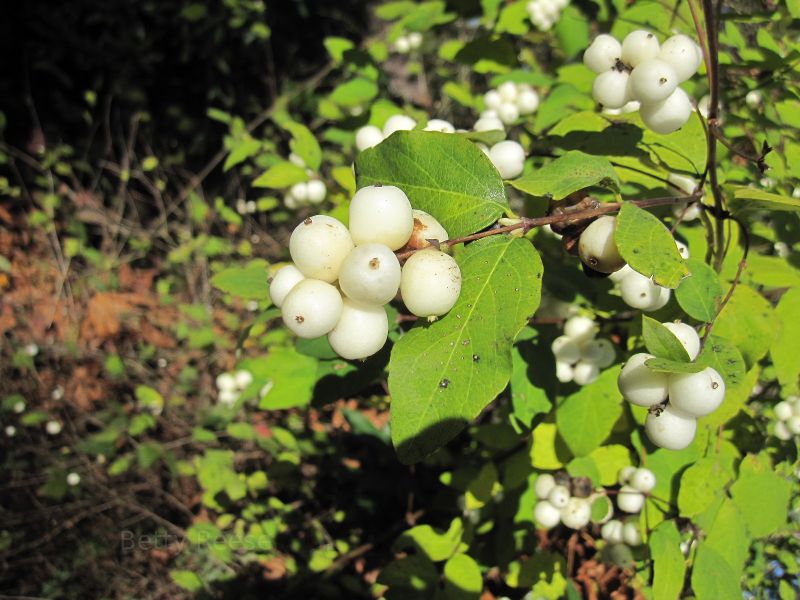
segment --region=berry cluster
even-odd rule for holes
[[[310,205],[317,205],[321,203],[325,200],[327,192],[325,184],[321,180],[315,179],[305,182],[298,182],[291,187],[284,196],[283,201],[286,207],[293,210]]]
[[[498,88],[489,90],[484,96],[485,110],[474,128],[479,131],[478,124],[483,119],[490,121],[497,118],[503,125],[509,125],[515,122],[520,116],[534,113],[539,108],[539,94],[529,85],[516,83],[512,81],[506,81],[498,86]],[[502,125],[491,129],[504,129]]]
[[[525,5],[531,21],[540,31],[547,31],[551,29],[553,25],[559,21],[561,13],[569,3],[569,0],[532,0]]]
[[[612,519],[603,524],[601,531],[601,538],[610,544],[625,544],[631,547],[641,546],[642,542],[642,538],[637,524],[635,520],[629,520],[623,521],[616,519]]]
[[[534,518],[544,529],[550,529],[561,523],[571,529],[580,529],[588,525],[591,519],[591,502],[590,498],[573,495],[570,490],[570,480],[568,475],[558,473],[556,477],[550,474],[546,473],[538,476],[534,484],[534,489],[536,496],[539,500],[534,507]]]
[[[373,125],[367,125],[357,129],[355,141],[357,149],[361,151],[374,147],[395,132],[403,130],[412,130],[416,127],[417,122],[409,116],[402,114],[397,114],[388,118],[384,124],[383,129]]]
[[[782,401],[775,405],[774,409],[774,413],[777,420],[775,424],[774,432],[776,437],[781,440],[786,441],[790,439],[794,436],[800,436],[800,397],[796,396],[790,396],[786,400]]]
[[[648,469],[642,467],[638,468],[631,466],[627,466],[620,470],[618,477],[618,481],[621,486],[617,495],[617,506],[620,511],[631,514],[639,513],[644,505],[646,494],[650,493],[654,488],[656,484],[656,478],[653,472]]]
[[[637,30],[628,34],[621,43],[611,35],[601,33],[584,52],[583,63],[598,75],[593,82],[592,96],[597,102],[607,108],[620,109],[633,100],[639,103],[640,116],[646,126],[657,133],[666,134],[678,130],[689,118],[693,109],[689,97],[678,85],[696,73],[702,61],[702,51],[689,36],[680,34],[670,37],[661,45],[654,34],[645,30]]]
[[[233,373],[223,373],[216,377],[216,384],[218,391],[218,401],[223,404],[229,407],[234,405],[239,398],[243,390],[249,386],[252,382],[253,378],[250,372],[245,370],[239,370]]]
[[[593,320],[584,316],[574,316],[566,320],[564,327],[564,333],[553,341],[551,348],[556,359],[556,376],[558,380],[564,383],[572,381],[579,385],[587,385],[598,379],[601,369],[609,367],[615,361],[615,351],[612,343],[606,339],[595,339],[598,328]]]
[[[409,32],[408,34],[402,35],[396,39],[393,45],[394,51],[400,54],[407,54],[412,51],[419,49],[421,47],[423,40],[423,35],[419,32]]]
[[[725,395],[725,381],[715,369],[708,367],[697,373],[665,373],[652,371],[644,362],[655,356],[647,353],[637,353],[630,357],[623,367],[618,378],[618,387],[624,398],[633,404],[650,408],[645,424],[645,430],[649,439],[659,447],[675,450],[679,450],[688,446],[695,437],[697,418],[711,413],[721,405]],[[693,327],[680,322],[662,324],[672,332],[685,348],[691,361],[696,358],[700,350],[700,339]]]
[[[388,335],[388,317],[384,305],[394,299],[398,292],[409,311],[418,316],[432,318],[448,312],[456,302],[461,288],[461,271],[452,257],[432,247],[431,240],[438,243],[447,239],[447,233],[433,217],[421,211],[413,211],[405,193],[397,187],[377,185],[363,188],[354,195],[349,207],[349,229],[332,216],[318,215],[307,218],[295,228],[290,239],[290,252],[293,262],[278,271],[270,282],[270,295],[273,303],[282,309],[283,321],[289,329],[301,338],[315,338],[326,334],[334,351],[345,359],[363,359],[376,353],[383,347]],[[402,267],[394,251],[402,248],[415,251]]]

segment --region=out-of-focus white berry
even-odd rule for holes
[[[622,532],[624,542],[631,547],[636,547],[642,545],[642,540],[641,535],[637,526],[634,522],[628,521],[623,525]]]
[[[504,131],[505,129],[503,122],[498,117],[480,117],[475,123],[473,127],[474,131],[479,132],[500,130],[498,131]]]
[[[564,508],[567,504],[571,496],[568,487],[561,485],[555,485],[548,494],[547,501],[553,506],[559,509]]]
[[[79,474],[74,472],[70,472],[66,478],[66,483],[70,486],[74,487],[80,484],[81,478]]]
[[[9,437],[13,437],[15,436],[17,431],[16,429],[13,425],[9,425],[5,427],[4,431],[6,436]]]
[[[588,317],[580,315],[576,315],[568,318],[564,325],[564,334],[579,343],[585,342],[593,338],[597,333],[599,329],[594,320]]]
[[[571,365],[577,362],[581,357],[581,350],[577,342],[572,338],[566,335],[563,335],[556,338],[551,345],[551,349],[557,361],[565,362]]]
[[[556,526],[560,521],[560,510],[545,500],[544,500],[537,503],[534,509],[534,517],[537,523],[546,529],[550,529]]]
[[[601,529],[601,535],[604,540],[610,544],[619,544],[623,542],[623,525],[621,521],[613,519],[603,525]]]
[[[553,475],[547,473],[543,473],[538,476],[534,484],[534,491],[538,499],[546,499],[556,484]]]
[[[567,383],[573,380],[574,376],[574,370],[571,363],[556,360],[556,377],[559,381],[563,383]]]
[[[410,32],[407,37],[409,46],[411,50],[415,50],[420,48],[423,41],[423,37],[422,33],[414,31],[416,32]]]
[[[791,417],[793,413],[791,405],[787,401],[782,401],[775,405],[774,410],[775,415],[778,420],[782,421],[786,421]]]
[[[245,370],[238,370],[234,376],[236,387],[241,390],[245,388],[251,384],[253,380],[253,376],[249,371]]]
[[[407,115],[400,114],[389,117],[385,123],[382,132],[385,139],[396,131],[407,130],[413,130],[416,126],[416,121]]]
[[[429,121],[423,131],[431,131],[447,133],[454,133],[455,129],[453,125],[448,121],[440,119],[433,119]]]
[[[631,513],[636,513],[640,512],[644,504],[645,496],[637,490],[629,485],[623,485],[620,489],[617,495],[617,506],[622,512]]]
[[[307,185],[307,199],[310,204],[318,204],[324,201],[327,191],[324,182],[315,179],[308,182]]]
[[[355,140],[357,149],[360,151],[373,147],[383,141],[384,137],[382,132],[378,127],[371,125],[367,125],[357,130]]]
[[[484,103],[486,108],[496,110],[498,109],[503,100],[499,92],[493,89],[488,91],[484,96]]]

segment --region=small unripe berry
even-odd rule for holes
[[[637,468],[631,475],[629,481],[629,485],[639,491],[646,494],[653,490],[656,484],[656,478],[653,472],[645,468]]]
[[[704,416],[711,413],[719,407],[724,399],[725,393],[725,385],[724,381],[717,371],[709,367],[698,373],[674,373],[669,376],[669,391],[670,405],[684,414],[694,417]]]
[[[384,345],[388,336],[388,317],[384,306],[370,306],[359,304],[348,298],[344,298],[341,316],[335,327],[328,333],[328,340],[335,352],[341,357],[349,360],[364,359],[378,352]]]
[[[398,115],[394,115],[388,118],[383,127],[383,134],[384,138],[388,137],[396,131],[407,130],[413,130],[416,126],[416,121],[407,115],[399,114]]]
[[[582,233],[579,240],[579,256],[584,263],[596,271],[604,273],[611,273],[620,269],[626,264],[619,252],[614,239],[614,234],[616,226],[616,218],[611,216],[601,216],[591,223]]]
[[[669,405],[659,413],[661,414],[649,413],[646,418],[645,425],[645,432],[652,443],[663,448],[673,450],[680,450],[685,448],[693,441],[696,431],[697,423],[694,417],[684,414]]]
[[[645,361],[655,356],[645,353],[638,353],[630,357],[623,367],[618,377],[618,388],[625,399],[635,405],[649,407],[664,401],[668,394],[668,376],[663,373],[658,373],[651,370],[646,366]]]
[[[591,521],[591,507],[590,503],[587,499],[583,498],[572,497],[561,511],[560,517],[563,524],[568,528],[577,530],[586,526]]]
[[[571,496],[568,487],[561,485],[556,485],[551,489],[547,499],[551,505],[559,509],[564,508],[567,504]]]
[[[598,331],[598,327],[592,318],[579,315],[568,318],[564,325],[564,335],[572,339],[578,343],[586,342],[594,337]]]
[[[395,296],[399,288],[401,276],[401,268],[397,257],[386,245],[369,243],[358,246],[351,251],[342,263],[339,278],[339,284],[344,294],[356,302],[363,304],[381,306],[391,301]]]
[[[285,298],[294,286],[306,277],[293,265],[286,265],[277,271],[270,283],[269,291],[270,297],[274,305],[280,308]]]
[[[599,74],[609,70],[613,68],[621,57],[622,47],[618,40],[609,34],[599,34],[583,54],[583,63],[592,71]]]
[[[611,69],[598,75],[593,82],[592,93],[594,100],[606,108],[618,109],[621,108],[631,100],[628,87],[629,74],[625,71],[619,71],[616,69]]]
[[[546,499],[553,488],[556,485],[554,477],[549,473],[545,473],[538,476],[534,484],[534,491],[538,499]]]
[[[550,529],[556,526],[560,521],[560,513],[559,509],[555,507],[547,501],[544,500],[537,503],[534,509],[534,517],[537,523],[546,529]]]
[[[384,137],[382,131],[377,127],[372,125],[368,125],[357,129],[355,141],[357,149],[360,151],[373,147],[383,141]]]
[[[425,248],[431,246],[431,240],[441,243],[449,239],[448,233],[440,223],[431,215],[426,212],[413,208],[412,213],[414,226],[412,233],[404,248],[411,250],[415,250]]]
[[[622,512],[631,513],[636,513],[640,512],[644,504],[645,496],[637,490],[629,485],[623,485],[620,489],[617,495],[617,506]]]
[[[700,339],[695,329],[688,324],[677,321],[662,323],[666,328],[676,336],[686,350],[690,360],[693,361],[699,353],[700,349]]]
[[[655,58],[642,61],[630,74],[630,88],[632,96],[638,101],[647,103],[660,101],[665,99],[671,95],[678,85],[678,78],[672,66],[661,60]]]
[[[687,80],[696,73],[702,61],[702,52],[697,44],[692,39],[685,35],[679,34],[666,39],[661,46],[658,54],[658,58],[670,64],[674,69],[680,83]]]
[[[401,189],[394,186],[386,185],[384,186],[367,186],[357,191],[351,201],[349,211],[349,226],[353,241],[357,245],[372,243],[384,244],[392,250],[397,250],[407,242],[413,230],[413,219],[411,205],[407,196]]]
[[[314,279],[305,279],[296,285],[285,298],[282,308],[283,321],[290,330],[301,338],[315,338],[329,333],[337,323],[342,313],[343,303],[341,295],[335,287],[328,283]]]
[[[291,236],[289,246],[292,259],[295,265],[305,276],[331,283],[338,278],[341,263],[354,246],[353,239],[345,226],[335,218],[323,215],[316,215],[306,219],[296,227]]]
[[[495,144],[490,150],[488,155],[491,161],[504,179],[509,179],[520,175],[524,169],[525,151],[518,142],[507,140]]]
[[[623,40],[621,47],[621,56],[622,62],[631,67],[635,67],[642,62],[648,59],[657,57],[659,50],[659,43],[657,38],[653,33],[643,30],[637,30],[628,34]]]
[[[641,104],[640,115],[645,125],[656,133],[667,134],[675,131],[687,122],[693,110],[688,96],[679,86],[664,100],[657,102]]]
[[[440,316],[449,311],[456,302],[460,293],[462,277],[459,266],[451,256],[437,250],[424,249],[415,253],[407,260],[402,269],[400,290],[402,299],[409,311],[420,317]]]

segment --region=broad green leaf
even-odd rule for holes
[[[294,122],[288,122],[283,125],[293,136],[290,142],[290,149],[297,155],[302,158],[307,167],[315,171],[319,170],[322,156],[320,147],[313,133],[304,125]]]
[[[736,574],[741,574],[749,555],[750,538],[740,512],[734,503],[730,499],[725,498],[716,514],[712,525],[707,532],[706,544],[718,552],[728,563]]]
[[[415,8],[416,3],[411,0],[397,0],[397,1],[385,3],[376,7],[375,13],[378,18],[389,21],[399,18]]]
[[[576,56],[589,45],[589,36],[590,32],[589,23],[585,16],[578,8],[573,5],[567,5],[562,12],[555,27],[555,31],[561,43],[561,48],[567,57],[571,58]]]
[[[685,262],[678,250],[673,237],[665,225],[656,217],[647,211],[626,201],[618,214],[614,238],[620,254],[634,270],[652,279],[659,285],[670,288],[677,288],[682,279],[690,274]]]
[[[746,187],[739,187],[734,189],[733,197],[730,202],[731,210],[736,213],[741,213],[755,210],[778,211],[783,212],[787,211],[796,212],[800,211],[800,200],[754,188]]]
[[[569,459],[569,452],[557,434],[557,426],[552,423],[542,422],[532,431],[532,442],[530,450],[531,464],[538,469],[550,470],[554,470],[563,466],[565,461]]]
[[[502,37],[490,37],[485,36],[475,38],[463,45],[454,56],[454,60],[461,64],[470,65],[476,73],[506,73],[517,65],[517,54],[514,46],[509,39]]]
[[[685,561],[680,549],[681,538],[674,521],[663,521],[651,532],[648,543],[653,564],[653,597],[666,600],[679,598],[683,587],[686,568]]]
[[[767,353],[776,334],[777,322],[770,303],[757,292],[748,286],[739,284],[728,302],[717,317],[714,326],[714,334],[731,340],[739,349],[748,367],[752,366]]]
[[[773,533],[786,524],[787,512],[791,488],[790,483],[774,472],[767,459],[750,454],[742,460],[737,480],[731,488],[731,495],[742,516],[752,537],[764,537]]]
[[[357,179],[359,187],[380,184],[397,186],[407,194],[413,206],[431,214],[439,220],[452,239],[473,233],[491,224],[509,208],[502,179],[487,157],[476,145],[461,137],[444,133],[399,131],[373,148],[360,153],[356,160]]]
[[[461,548],[464,529],[463,524],[460,518],[455,518],[451,523],[447,532],[438,532],[429,525],[418,525],[407,530],[392,544],[395,551],[401,551],[418,548],[424,552],[430,560],[436,562],[445,560],[454,555]]]
[[[612,444],[599,447],[592,451],[589,456],[597,465],[600,478],[599,485],[608,486],[616,485],[618,480],[618,474],[621,468],[631,464],[631,458],[629,449],[624,446],[616,444]]]
[[[752,386],[746,377],[746,367],[741,354],[737,348],[730,340],[712,334],[706,341],[702,351],[696,360],[697,365],[710,366],[720,374],[725,382],[726,389],[725,400],[719,409],[707,417],[705,422],[721,424],[725,420],[718,420],[722,417],[726,420],[738,412],[742,404],[749,396]]]
[[[536,415],[549,413],[552,405],[551,397],[555,396],[555,364],[552,352],[548,345],[538,339],[520,341],[515,345],[512,354],[513,369],[510,383],[514,416],[527,427],[531,426],[532,420]]]
[[[532,196],[545,196],[550,195],[555,200],[560,200],[573,192],[589,187],[598,186],[618,191],[620,183],[619,178],[613,167],[607,159],[598,156],[594,156],[578,151],[568,151],[564,155],[523,177],[510,181],[511,186]]]
[[[355,44],[350,40],[345,38],[330,36],[332,37],[327,37],[323,40],[323,44],[331,57],[336,63],[341,63],[343,60],[345,52],[354,48]]]
[[[733,476],[730,465],[717,458],[702,458],[682,473],[678,497],[678,506],[681,516],[693,518],[707,509],[717,495],[721,493],[724,488]]]
[[[800,338],[800,287],[795,287],[783,295],[775,310],[775,314],[780,323],[775,341],[770,348],[770,353],[777,377],[781,384],[796,392],[798,388],[798,379],[800,375],[800,360],[798,356],[798,342]]]
[[[527,12],[525,1],[519,0],[518,1],[506,4],[500,13],[495,30],[497,33],[508,33],[514,35],[522,35],[528,32],[530,28],[530,19]]]
[[[243,162],[258,153],[262,146],[261,142],[248,136],[235,142],[223,166],[223,171],[226,172],[234,166]]]
[[[691,585],[697,600],[740,600],[742,596],[739,584],[739,579],[725,559],[715,550],[705,542],[699,542],[692,570]]]
[[[271,166],[269,169],[254,180],[252,185],[255,187],[263,187],[275,189],[282,189],[287,188],[299,182],[308,181],[308,176],[304,168],[287,161],[283,161]]]
[[[453,556],[444,564],[444,599],[449,600],[478,600],[483,589],[483,581],[480,568],[473,558],[464,553]]]
[[[378,93],[377,85],[372,81],[366,78],[358,77],[337,86],[330,94],[329,99],[336,104],[342,106],[349,108],[360,107],[372,100]]]
[[[495,236],[470,244],[458,257],[463,279],[460,297],[450,312],[434,323],[417,326],[406,334],[394,345],[389,366],[389,387],[392,398],[391,419],[392,438],[401,462],[416,462],[451,439],[490,402],[508,383],[512,369],[511,351],[513,340],[536,309],[540,300],[542,265],[538,254],[527,240]]]
[[[164,398],[158,391],[151,387],[144,385],[138,385],[135,390],[135,395],[141,407],[146,408],[151,411],[158,414],[163,410],[164,404]]]
[[[697,114],[693,113],[685,124],[677,131],[667,135],[656,133],[645,127],[641,144],[656,160],[672,171],[678,171],[696,174],[702,173],[705,167],[707,151],[707,142],[703,123]]]
[[[697,363],[682,362],[661,358],[652,358],[645,361],[646,366],[652,371],[666,373],[698,373],[706,367]]]
[[[692,275],[683,280],[675,291],[676,300],[682,309],[692,318],[705,322],[711,322],[716,315],[723,292],[719,279],[715,271],[701,260],[696,258],[689,258],[686,263]]]
[[[262,260],[256,260],[244,267],[230,267],[219,272],[211,278],[212,285],[226,293],[246,299],[262,299],[268,297],[269,291],[267,264]]]
[[[569,396],[556,408],[556,420],[559,434],[574,455],[579,456],[587,455],[600,445],[610,434],[615,422],[622,413],[622,397],[618,390],[617,381],[619,367],[604,370],[596,381],[589,385],[583,386],[577,391]]]
[[[685,348],[674,334],[662,324],[654,319],[643,314],[642,317],[642,331],[644,342],[648,352],[659,358],[662,358],[677,362],[688,362],[690,358]]]
[[[276,346],[272,348],[267,356],[240,361],[239,368],[249,371],[253,377],[253,381],[243,393],[243,395],[255,395],[262,389],[267,391],[260,396],[259,405],[260,409],[275,410],[303,406],[310,402],[316,381],[317,361],[312,357],[301,354],[294,349]]]

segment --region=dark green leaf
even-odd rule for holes
[[[648,352],[659,358],[662,358],[677,362],[689,362],[690,358],[685,348],[674,334],[662,324],[654,319],[642,314],[642,331],[644,342]]]
[[[533,196],[543,196],[550,195],[556,200],[562,199],[573,192],[594,186],[599,186],[614,190],[619,190],[620,180],[613,167],[607,159],[577,151],[569,151],[559,158],[528,174],[510,182],[513,187]]]

